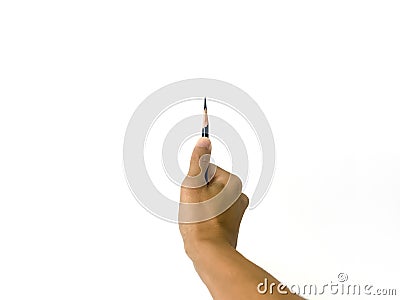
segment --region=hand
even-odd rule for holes
[[[181,186],[181,204],[179,213],[180,229],[187,254],[191,259],[196,270],[215,300],[249,300],[268,299],[272,300],[289,299],[303,299],[289,292],[286,287],[282,293],[276,293],[260,294],[257,289],[260,284],[268,281],[272,286],[279,286],[279,281],[267,272],[247,259],[236,250],[237,241],[240,224],[244,213],[248,205],[248,197],[241,192],[242,186],[239,178],[214,165],[210,164],[211,144],[209,138],[200,138],[197,143],[192,155],[189,172]],[[193,224],[192,220],[201,220]]]
[[[184,241],[185,249],[190,258],[194,257],[203,243],[227,244],[236,249],[239,228],[243,215],[248,205],[249,201],[246,195],[241,193],[242,183],[238,177],[218,167],[209,163],[211,151],[211,141],[207,138],[200,138],[195,147],[192,154],[188,175],[182,185],[180,199],[181,203],[200,203],[208,200],[218,195],[217,199],[212,200],[222,204],[224,211],[220,214],[205,221],[186,224],[180,222],[180,231]],[[196,185],[200,187],[188,187],[187,182],[192,178],[205,178],[206,169],[209,175],[208,184],[203,180],[202,184]],[[213,217],[213,213],[218,214],[220,208],[216,204],[210,211],[210,207],[207,208],[207,213]],[[182,208],[180,211],[180,220],[184,219]],[[200,208],[195,205],[191,210],[196,210]],[[188,214],[187,210],[184,214]]]

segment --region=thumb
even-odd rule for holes
[[[190,176],[195,176],[201,173],[201,169],[206,169],[209,165],[212,146],[209,138],[201,137],[197,142],[194,149],[191,157],[190,166],[188,174]]]

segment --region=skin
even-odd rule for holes
[[[291,294],[288,289],[281,285],[278,292],[279,281],[267,272],[247,259],[236,250],[238,235],[241,221],[244,213],[249,203],[248,197],[242,193],[230,208],[221,214],[207,221],[185,224],[181,223],[179,227],[184,243],[185,251],[194,264],[195,269],[215,300],[249,300],[266,299],[275,300],[282,299],[293,300],[304,299],[296,295]],[[219,193],[226,186],[228,179],[233,175],[217,166],[216,171],[209,184],[195,188],[190,188],[182,185],[180,199],[181,203],[196,203],[208,200]],[[207,138],[200,138],[193,151],[188,176],[197,176],[203,171],[200,167],[200,159],[208,156],[207,164],[211,153],[211,141]],[[257,287],[260,283],[265,282],[267,278],[269,289],[264,295],[257,291]],[[239,179],[238,184],[242,185]]]

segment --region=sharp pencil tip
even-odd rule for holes
[[[204,107],[203,120],[202,137],[209,137],[209,132],[208,134],[209,129],[208,118],[207,112],[206,97],[204,99]]]

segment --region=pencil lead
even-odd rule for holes
[[[207,109],[206,98],[205,96],[204,101],[204,110],[206,110]]]

